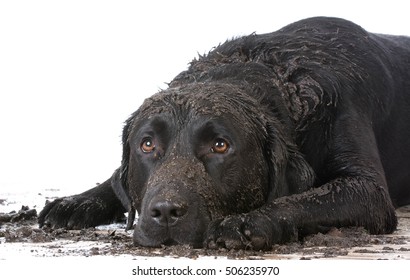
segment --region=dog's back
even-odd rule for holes
[[[291,118],[295,121],[301,150],[318,173],[325,159],[311,149],[311,143],[305,150],[303,142],[315,142],[323,148],[329,141],[327,136],[332,128],[323,126],[331,123],[331,119],[340,109],[340,103],[354,107],[359,119],[366,116],[375,136],[391,197],[395,207],[410,203],[410,114],[410,38],[404,36],[382,35],[368,32],[355,23],[340,18],[317,17],[298,21],[272,33],[258,35],[254,34],[228,41],[216,48],[207,55],[192,63],[190,69],[180,74],[173,83],[186,83],[192,81],[225,79],[225,76],[234,76],[229,69],[232,64],[253,62],[264,65],[271,70],[272,78],[278,86],[284,88],[281,92],[289,111]],[[250,74],[238,73],[237,79],[251,80]],[[256,83],[262,84],[266,81],[262,79]],[[322,137],[316,133],[322,129]],[[227,65],[225,70],[221,65]]]

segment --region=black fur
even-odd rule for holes
[[[137,209],[140,216],[134,231],[134,243],[145,246],[155,246],[186,243],[195,246],[266,249],[275,243],[288,241],[311,233],[328,231],[331,227],[362,226],[376,234],[393,232],[397,225],[394,207],[410,204],[410,39],[406,37],[373,34],[350,22],[341,19],[320,17],[303,20],[289,25],[278,31],[262,35],[252,35],[228,41],[196,60],[170,83],[169,88],[152,96],[128,119],[124,128],[122,164],[109,181],[80,195],[59,199],[47,205],[40,214],[39,225],[76,228],[111,222],[128,210],[130,227]]]

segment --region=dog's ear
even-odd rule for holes
[[[132,228],[133,227],[133,223],[135,219],[135,213],[136,211],[131,199],[129,193],[128,187],[122,183],[121,176],[121,168],[118,168],[114,173],[111,178],[111,185],[114,192],[117,197],[121,202],[125,209],[127,210],[128,214],[126,230],[128,230]]]
[[[287,137],[285,132],[281,130],[281,125],[278,121],[274,121],[267,124],[267,146],[266,150],[267,154],[267,160],[269,165],[270,185],[269,195],[268,199],[272,200],[279,197],[304,192],[314,184],[315,176],[313,169],[307,162],[303,156],[298,150],[295,144]]]
[[[121,162],[121,166],[115,171],[111,178],[111,184],[114,192],[128,212],[127,230],[133,226],[133,224],[135,217],[136,208],[131,198],[128,184],[127,180],[128,176],[128,172],[130,153],[129,137],[132,127],[133,121],[136,116],[138,112],[137,110],[126,122],[123,130],[122,139],[123,149],[123,153]]]
[[[126,120],[122,135],[122,148],[123,153],[122,155],[121,166],[114,173],[111,180],[114,191],[121,201],[128,211],[133,205],[132,198],[131,200],[130,195],[129,188],[127,180],[128,176],[128,171],[130,155],[130,149],[129,138],[132,127],[133,121],[138,111],[131,115],[131,117]]]
[[[121,176],[121,168],[118,168],[113,174],[111,178],[111,182],[112,188],[114,192],[119,199],[126,210],[128,211],[132,208],[132,204],[127,186],[122,183]]]
[[[132,129],[133,122],[135,118],[138,113],[138,111],[134,113],[126,120],[125,125],[123,129],[122,136],[122,155],[121,166],[119,170],[119,178],[123,186],[128,189],[128,184],[127,180],[128,176],[128,172],[130,156],[130,145],[129,140]]]

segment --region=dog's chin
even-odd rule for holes
[[[166,236],[162,237],[158,237],[149,236],[145,235],[142,231],[137,228],[135,228],[133,236],[133,240],[134,246],[143,247],[152,247],[157,248],[165,246],[174,246],[183,245],[188,246],[194,248],[203,248],[203,238],[185,238],[188,236],[172,237]]]
[[[164,243],[163,241],[162,245],[169,246],[173,246],[180,245],[180,243],[176,241],[175,240],[170,238],[171,239],[167,239]]]
[[[203,248],[203,243],[201,242],[191,243],[183,242],[179,242],[173,239],[169,238],[164,241],[160,242],[153,241],[151,240],[148,242],[142,242],[139,240],[135,240],[134,238],[134,246],[141,247],[148,247],[159,248],[165,246],[186,246],[191,247],[195,249]]]

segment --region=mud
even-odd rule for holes
[[[410,206],[404,207],[397,211],[399,219],[399,228],[393,235],[370,235],[362,228],[351,228],[333,229],[326,234],[318,234],[307,236],[302,241],[281,245],[274,245],[270,251],[221,250],[195,249],[188,246],[164,246],[160,248],[146,248],[133,246],[131,231],[125,231],[125,225],[112,225],[108,227],[91,228],[82,230],[74,230],[43,228],[38,228],[36,210],[23,206],[18,212],[0,213],[0,243],[5,249],[14,244],[22,244],[30,248],[31,255],[60,257],[61,256],[84,256],[88,257],[98,255],[108,256],[157,257],[187,258],[194,259],[205,257],[224,257],[230,259],[300,259],[333,258],[396,259],[410,259]]]

